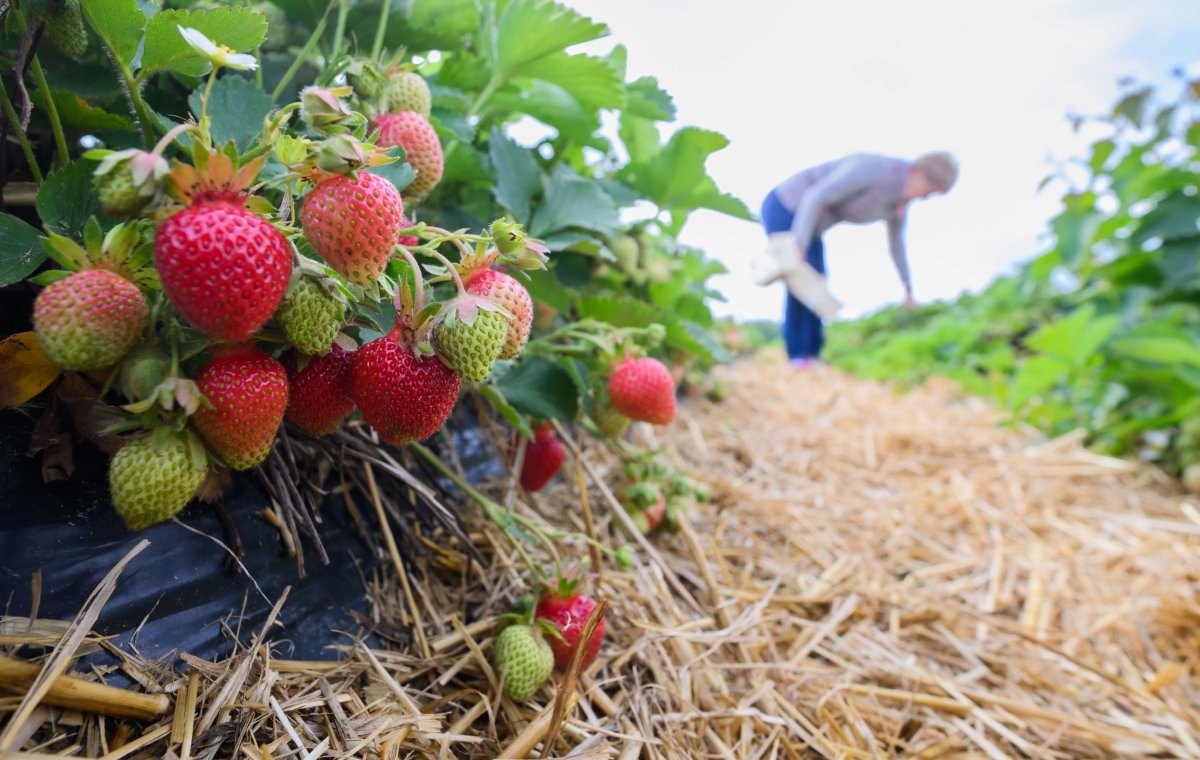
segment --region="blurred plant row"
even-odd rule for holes
[[[864,376],[912,384],[932,375],[949,375],[971,392],[991,397],[1016,417],[1055,435],[1083,428],[1095,449],[1109,454],[1134,454],[1178,474],[1200,460],[1200,135],[1200,83],[1177,73],[1171,92],[1130,82],[1109,114],[1076,122],[1100,134],[1086,156],[1067,162],[1042,185],[1065,185],[1061,211],[1049,222],[1053,247],[978,293],[911,311],[894,308],[832,327],[828,356],[833,363]]]

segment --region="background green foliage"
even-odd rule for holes
[[[1126,91],[1109,114],[1091,121],[1108,132],[1091,145],[1089,153],[1046,181],[1067,183],[1062,209],[1050,224],[1053,246],[1010,276],[999,278],[981,293],[907,312],[894,307],[857,321],[832,326],[828,357],[832,362],[863,375],[911,384],[931,375],[953,376],[968,390],[994,398],[1017,417],[1056,435],[1082,427],[1098,450],[1115,454],[1135,453],[1175,471],[1200,460],[1200,164],[1200,82],[1179,81],[1179,93],[1166,99],[1152,88],[1139,86]]]
[[[752,215],[741,201],[720,191],[704,167],[708,156],[728,145],[722,134],[694,127],[663,129],[676,116],[673,101],[653,77],[627,78],[623,46],[603,56],[572,52],[572,47],[607,36],[607,26],[549,0],[276,0],[272,2],[211,2],[207,0],[79,0],[89,31],[89,50],[77,61],[40,46],[46,81],[28,80],[33,114],[27,133],[40,160],[58,167],[40,187],[37,210],[45,229],[77,238],[86,218],[100,213],[88,179],[95,163],[82,158],[83,141],[114,149],[151,145],[169,128],[199,113],[199,99],[212,65],[185,44],[176,27],[193,27],[231,50],[256,54],[262,66],[250,75],[226,71],[215,81],[207,108],[215,141],[235,141],[241,151],[254,151],[268,114],[294,99],[304,85],[339,85],[347,56],[369,57],[380,49],[413,66],[429,81],[434,95],[431,120],[443,144],[447,166],[441,184],[419,207],[405,210],[412,218],[450,229],[482,229],[505,211],[551,248],[551,265],[526,283],[534,298],[558,312],[554,325],[588,318],[630,328],[662,323],[666,338],[653,351],[667,362],[704,366],[722,357],[709,304],[719,296],[706,282],[723,268],[697,250],[679,244],[677,237],[692,210],[706,208],[748,219]],[[499,378],[498,388],[523,413],[573,419],[586,400],[589,368],[579,361],[546,355]],[[0,287],[28,277],[45,259],[32,230],[11,216],[0,218]],[[548,136],[532,147],[514,141],[509,127],[530,119],[545,125]],[[0,46],[15,55],[26,26],[8,13]],[[262,177],[283,172],[273,157]],[[45,0],[23,3],[31,15]],[[411,173],[402,163],[385,170]],[[53,150],[59,136],[68,150]]]

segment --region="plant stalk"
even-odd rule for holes
[[[21,147],[30,168],[30,172],[36,183],[41,184],[44,179],[42,172],[36,161],[36,156],[26,134],[21,127],[18,115],[1,77],[0,78],[0,99],[2,103],[5,115],[9,121]]]

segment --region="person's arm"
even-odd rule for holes
[[[852,156],[843,160],[827,175],[805,190],[797,206],[792,227],[792,232],[801,250],[806,250],[812,238],[817,221],[823,207],[837,203],[881,180],[878,167],[869,161],[857,156]]]
[[[904,237],[905,225],[905,215],[898,215],[889,219],[887,223],[889,248],[891,256],[897,272],[904,287],[906,298],[906,305],[914,306],[913,292],[909,267],[907,257]]]

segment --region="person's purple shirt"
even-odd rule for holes
[[[890,254],[906,291],[912,291],[904,240],[905,216],[902,189],[910,167],[908,161],[879,155],[860,153],[825,163],[799,172],[777,186],[775,192],[783,206],[794,213],[792,231],[801,250],[806,250],[813,237],[820,235],[837,223],[846,222],[857,224],[887,221]]]

